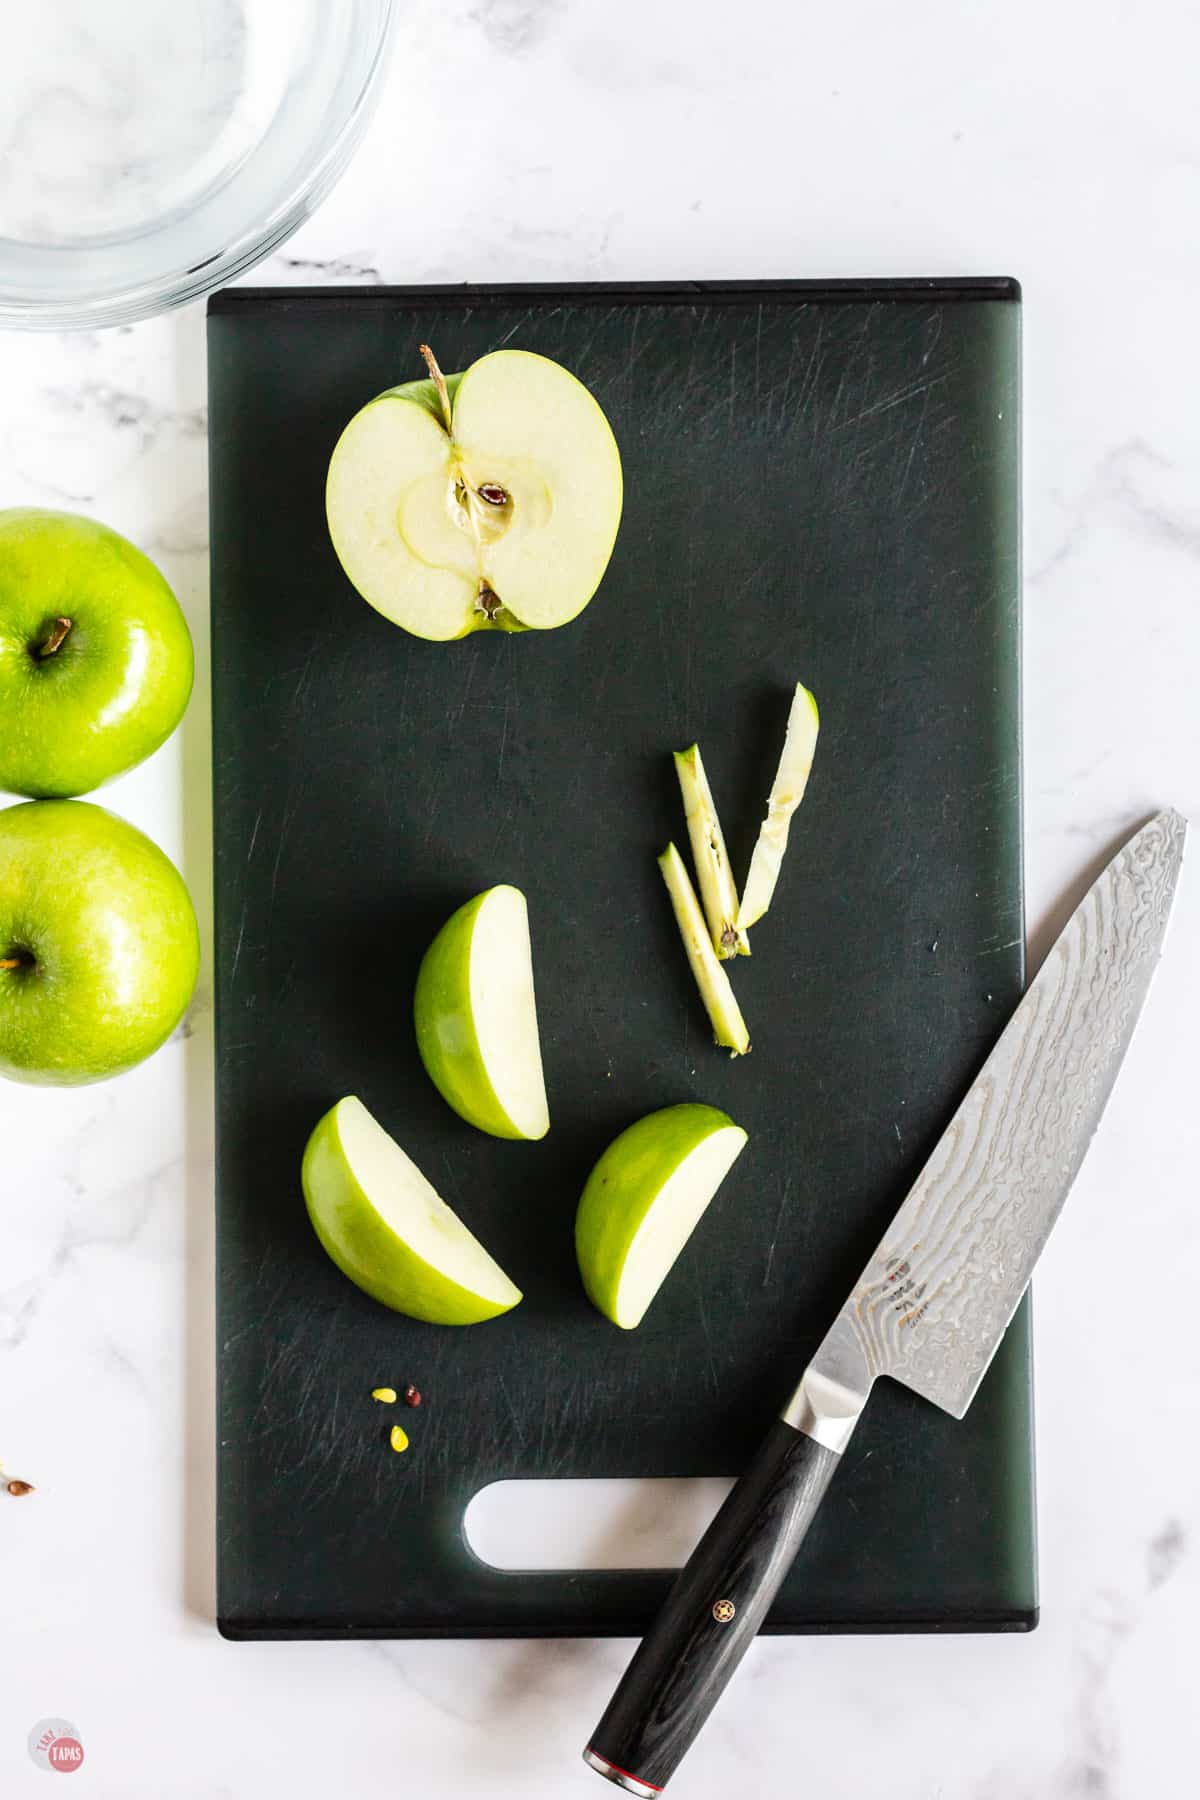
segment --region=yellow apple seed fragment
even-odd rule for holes
[[[372,1390],[371,1397],[378,1402],[390,1405],[395,1403],[397,1399],[396,1389],[384,1386]]]
[[[745,931],[765,914],[773,896],[787,844],[791,817],[802,800],[812,767],[819,729],[819,713],[815,697],[801,684],[797,684],[789,715],[785,741],[768,802],[768,807],[753,853],[737,918],[738,929]]]
[[[393,1451],[399,1453],[404,1452],[409,1446],[410,1440],[405,1431],[399,1426],[394,1426],[390,1433],[390,1446]]]
[[[698,899],[683,861],[673,841],[658,859],[693,975],[713,1027],[715,1041],[736,1055],[746,1054],[750,1048],[749,1034],[726,973],[716,956]]]
[[[751,954],[746,935],[737,925],[738,898],[723,834],[698,745],[694,744],[687,750],[673,753],[703,906],[714,949],[719,959]]]

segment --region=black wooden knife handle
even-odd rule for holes
[[[810,1525],[841,1458],[839,1454],[780,1419],[771,1429],[676,1580],[659,1615],[634,1656],[584,1753],[589,1765],[634,1795],[650,1796],[662,1790],[696,1736],[756,1634]]]

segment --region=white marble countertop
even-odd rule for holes
[[[1011,3],[808,10],[572,0],[412,0],[382,105],[355,164],[318,216],[254,277],[264,282],[1010,273],[1025,284],[1026,848],[1033,960],[1085,874],[1122,833],[1163,802],[1200,817],[1200,239],[1199,24],[1171,0],[1105,9]],[[191,1020],[165,1052],[124,1081],[71,1093],[0,1087],[0,1459],[38,1489],[19,1503],[0,1494],[0,1790],[37,1789],[26,1733],[46,1716],[74,1720],[86,1746],[80,1788],[116,1800],[141,1797],[599,1794],[577,1754],[630,1648],[617,1642],[228,1645],[213,1628],[212,991],[207,964]],[[1109,1113],[1036,1283],[1042,1625],[1031,1637],[763,1641],[671,1790],[696,1799],[774,1793],[851,1800],[883,1787],[893,1800],[1176,1800],[1195,1793],[1200,1740],[1189,1632],[1200,1598],[1200,1456],[1193,1255],[1200,1247],[1195,1027],[1200,1011],[1200,881],[1185,882],[1166,963]],[[123,332],[67,338],[0,337],[0,505],[41,503],[95,512],[159,558],[205,646],[207,559],[203,319],[198,309]],[[211,865],[205,669],[183,732],[106,797],[179,858],[206,919]]]

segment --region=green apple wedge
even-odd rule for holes
[[[587,1294],[599,1311],[623,1329],[636,1329],[734,1161],[747,1143],[747,1134],[723,1112],[705,1104],[685,1103],[650,1113],[621,1133],[600,1157],[585,1185],[576,1216],[576,1256]]]
[[[408,1316],[440,1325],[473,1325],[513,1309],[523,1295],[401,1148],[381,1127],[358,1097],[344,1097],[319,1121],[308,1142],[302,1162],[302,1185],[309,1217],[323,1248],[345,1275],[372,1298]]]
[[[90,802],[63,800],[26,802],[0,812],[0,1074],[36,1085],[79,1085],[115,1076],[142,1061],[169,1037],[191,1001],[199,964],[199,935],[186,884],[163,852],[130,824]]]
[[[484,356],[462,373],[444,377],[430,348],[421,346],[430,378],[393,388],[368,403],[349,421],[331,455],[326,488],[327,520],[334,548],[351,583],[373,607],[414,636],[445,642],[481,630],[551,629],[574,619],[593,597],[609,562],[621,517],[623,488],[619,449],[604,413],[586,387],[558,363],[527,351],[503,349]]]
[[[414,997],[414,1019],[418,1049],[427,1072],[449,1105],[464,1119],[484,1132],[506,1139],[540,1139],[547,1134],[549,1122],[538,1029],[527,904],[520,889],[500,884],[475,897],[457,910],[438,933],[420,965]]]
[[[181,719],[193,687],[193,647],[187,624],[170,587],[152,563],[122,536],[87,518],[56,511],[20,507],[0,514],[0,790],[36,798],[65,798],[87,793],[141,762],[164,742]]]

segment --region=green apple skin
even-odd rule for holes
[[[337,1104],[318,1123],[308,1141],[302,1164],[302,1185],[309,1216],[320,1243],[333,1262],[354,1283],[375,1300],[410,1317],[437,1324],[462,1325],[480,1323],[511,1310],[511,1306],[492,1303],[454,1283],[421,1258],[388,1227],[353,1174],[339,1132]]]
[[[377,398],[398,398],[412,401],[424,407],[441,427],[445,424],[441,401],[435,384],[431,378],[423,378],[399,385],[387,390]],[[452,408],[465,371],[444,376],[447,392]]]
[[[604,1316],[616,1324],[617,1294],[627,1252],[641,1224],[665,1182],[694,1149],[715,1132],[737,1127],[725,1112],[702,1103],[684,1103],[652,1112],[625,1129],[604,1151],[588,1177],[577,1209],[575,1235],[577,1259],[587,1296]]]
[[[193,907],[184,882],[168,858],[140,830],[88,801],[25,802],[0,812],[0,961],[17,960],[19,967],[0,969],[0,1074],[19,1081],[45,1085],[79,1085],[106,1079],[134,1067],[161,1046],[178,1024],[193,996],[199,964],[199,936]]]
[[[518,1136],[498,1105],[483,1066],[482,1055],[473,1020],[469,989],[470,939],[486,894],[482,893],[459,908],[437,934],[420,964],[414,995],[414,1026],[419,1053],[429,1077],[452,1109],[481,1131],[511,1140]]]
[[[459,908],[443,926],[426,953],[419,970],[414,997],[414,1022],[418,1049],[427,1072],[447,1103],[467,1122],[490,1135],[513,1141],[529,1141],[499,1103],[486,1069],[474,1021],[470,993],[470,944],[478,914],[492,890],[486,890]]]
[[[162,744],[179,723],[192,692],[194,665],[192,640],[179,603],[156,567],[127,540],[96,522],[70,513],[21,508],[0,513],[0,790],[36,798],[63,798],[88,793],[141,762]],[[70,619],[70,632],[54,653],[39,657],[56,618]]]

